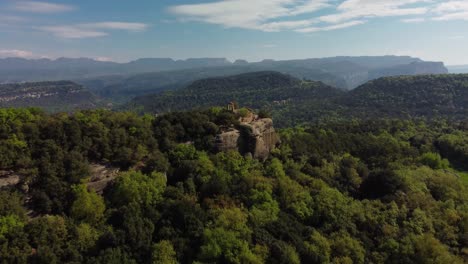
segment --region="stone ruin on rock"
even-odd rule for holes
[[[222,128],[221,132],[217,135],[216,142],[216,147],[218,151],[223,151],[236,150],[245,155],[251,154],[253,158],[262,159],[266,159],[270,153],[280,142],[279,138],[274,128],[272,118],[261,118],[250,109],[245,108],[239,109],[238,108],[236,103],[230,103],[227,108],[228,110],[240,115],[239,120],[239,125],[235,127]]]

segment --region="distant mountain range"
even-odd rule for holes
[[[447,66],[448,69],[450,73],[456,73],[454,74],[461,73],[468,73],[468,65],[458,65],[456,66]]]
[[[83,109],[95,108],[101,105],[99,100],[92,93],[81,86],[75,83],[67,81],[57,81],[55,82],[43,82],[0,85],[0,107],[39,107],[51,112],[68,111]]]
[[[147,72],[152,72],[204,67],[213,67],[230,65],[231,63],[225,59],[210,58],[204,59],[191,59],[175,61],[171,59],[163,59],[159,58],[151,59],[141,59],[127,63],[122,63],[99,61],[87,58],[60,58],[55,60],[43,59],[4,58],[0,60],[0,82],[11,82],[40,81],[80,79],[105,75],[126,75]]]
[[[417,58],[402,56],[381,56],[379,57],[337,57],[317,59],[291,60],[280,61],[270,60],[250,63],[242,60],[231,62],[223,58],[204,58],[198,59],[176,60],[165,58],[141,59],[127,63],[103,62],[85,58],[77,59],[62,58],[55,60],[42,59],[32,60],[17,58],[0,59],[0,83],[35,81],[72,80],[84,85],[99,95],[122,101],[128,100],[135,96],[183,87],[200,78],[217,77],[251,72],[266,71],[275,71],[291,75],[297,78],[318,81],[336,87],[346,89],[352,89],[370,80],[384,76],[447,73],[448,71],[441,62],[427,62]]]

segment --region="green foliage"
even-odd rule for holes
[[[307,258],[310,262],[315,263],[329,263],[331,255],[331,246],[329,240],[325,237],[321,235],[318,231],[313,231],[313,232],[308,241],[305,242]]]
[[[75,198],[70,210],[70,216],[75,219],[93,225],[99,224],[103,219],[105,210],[105,206],[103,198],[97,194],[93,191],[88,191],[85,185],[77,185],[72,187]]]
[[[432,168],[433,169],[448,169],[450,165],[449,161],[446,159],[442,159],[439,153],[426,153],[421,156],[421,163]]]
[[[265,111],[260,111],[260,117],[274,117],[276,124],[288,125],[297,120],[296,124],[302,122],[310,116],[333,109],[334,105],[330,100],[345,93],[342,90],[328,86],[320,82],[308,81],[302,81],[287,75],[276,72],[255,72],[226,77],[206,79],[193,82],[191,85],[179,90],[137,97],[127,104],[123,108],[148,113],[162,113],[203,108],[208,108],[221,105],[225,105],[231,101],[257,109],[272,109],[272,115]],[[239,115],[243,117],[248,114],[248,109],[239,109]]]
[[[256,225],[260,225],[261,226],[277,220],[280,210],[278,202],[274,199],[271,190],[259,190],[253,189],[249,198],[249,202],[253,204],[250,209],[250,214],[251,222]]]
[[[171,243],[172,242],[166,241],[168,240],[164,240],[159,242],[154,246],[153,250],[152,263],[155,264],[177,264],[176,253]]]
[[[463,263],[463,260],[459,258],[454,256],[449,252],[447,248],[431,235],[426,234],[421,236],[414,237],[415,249],[414,256],[413,260],[419,263],[429,264],[455,263]]]
[[[91,258],[88,262],[89,263],[110,264],[136,264],[137,262],[132,258],[126,252],[119,248],[107,248],[99,253],[99,256]]]
[[[24,224],[25,223],[22,223],[18,216],[14,215],[6,215],[8,216],[4,216],[0,217],[0,239],[5,239],[5,235],[6,235],[15,229],[19,229],[23,228]]]
[[[297,263],[467,263],[468,241],[468,187],[464,170],[466,157],[465,138],[467,126],[459,122],[408,120],[334,120],[280,131],[282,144],[264,161],[242,156],[239,152],[214,153],[212,141],[221,127],[235,125],[236,116],[222,109],[171,114],[153,117],[97,110],[70,114],[47,115],[32,109],[0,110],[0,148],[7,150],[0,165],[1,183],[13,173],[20,175],[20,184],[7,186],[0,190],[0,260],[8,263]],[[94,174],[91,178],[90,164],[101,164],[122,172],[102,180]],[[97,184],[104,184],[98,193],[92,190]]]
[[[25,219],[26,215],[26,211],[24,207],[22,205],[22,199],[20,195],[18,193],[1,190],[0,191],[0,216],[14,215],[20,217],[20,219]]]
[[[270,111],[265,109],[260,109],[258,113],[258,117],[261,118],[272,118],[272,115]]]
[[[100,235],[97,229],[93,228],[93,227],[86,223],[82,223],[77,226],[76,227],[76,236],[77,238],[75,242],[78,249],[78,250],[82,251],[86,251],[86,250],[94,247]]]
[[[240,117],[247,117],[247,115],[248,115],[250,111],[246,108],[242,108],[237,111],[239,112],[237,112]]]
[[[305,220],[309,218],[313,214],[312,203],[313,200],[308,190],[295,181],[287,177],[279,180],[278,193],[279,191],[279,197],[282,207],[291,212],[300,219]]]
[[[57,216],[46,216],[33,220],[26,228],[30,238],[30,246],[37,249],[37,253],[33,257],[34,260],[40,263],[58,263],[66,260],[68,251],[67,246],[71,238],[67,226],[67,222],[63,217]]]
[[[364,248],[359,241],[351,237],[347,234],[336,233],[332,235],[333,242],[331,246],[333,259],[333,263],[365,263],[365,253],[366,253]]]
[[[250,231],[247,227],[247,214],[238,208],[233,208],[229,209],[225,209],[215,210],[216,218],[213,226],[205,229],[202,247],[201,245],[200,259],[204,261],[210,261],[230,263],[261,263],[261,259],[254,255],[249,246],[248,239],[250,236]]]
[[[111,200],[115,206],[131,204],[133,202],[143,206],[151,206],[160,202],[162,198],[162,194],[166,186],[166,176],[160,173],[155,172],[149,175],[145,175],[139,172],[132,171],[124,173],[118,178],[112,191]]]

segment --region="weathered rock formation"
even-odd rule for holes
[[[21,179],[20,175],[17,174],[12,171],[0,171],[0,189],[3,188],[16,186],[20,181]]]
[[[238,148],[240,137],[240,131],[236,129],[232,128],[229,129],[217,135],[216,142],[216,147],[218,151],[222,151],[237,150]]]
[[[243,122],[236,128],[229,128],[218,135],[216,139],[216,146],[218,151],[223,151],[236,150],[245,155],[250,153],[254,158],[261,159],[266,159],[271,151],[274,149],[279,142],[279,138],[274,128],[272,119],[268,118],[263,118],[259,119],[257,118],[250,122]]]
[[[90,172],[91,176],[89,181],[87,184],[88,188],[93,190],[100,194],[102,194],[102,193],[106,187],[110,184],[118,177],[119,173],[119,169],[99,164],[91,164],[90,167]]]

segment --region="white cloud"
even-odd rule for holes
[[[7,23],[19,23],[27,21],[27,19],[23,17],[11,15],[8,15],[0,14],[0,22]]]
[[[27,58],[31,58],[35,56],[34,55],[32,52],[23,50],[11,49],[0,49],[0,58],[13,57]]]
[[[86,28],[102,29],[117,30],[123,30],[137,32],[146,30],[148,27],[148,25],[143,23],[123,22],[100,22],[98,23],[91,23],[78,25],[81,27]]]
[[[306,1],[293,8],[292,9],[289,13],[291,15],[296,15],[303,14],[312,13],[325,8],[331,7],[331,5],[327,2],[331,2],[327,0],[323,0],[321,1]]]
[[[467,11],[451,13],[441,15],[433,18],[433,20],[440,21],[460,20],[464,20],[468,21],[468,9]]]
[[[317,27],[313,27],[298,29],[294,30],[297,32],[305,33],[309,33],[323,31],[329,31],[333,30],[342,29],[359,25],[366,23],[366,21],[358,20],[354,21],[351,21],[339,24],[335,24],[330,26]]]
[[[443,14],[453,12],[458,12],[461,10],[468,10],[468,2],[466,1],[444,1],[446,2],[439,3],[433,10],[433,12],[440,14]]]
[[[309,32],[333,30],[359,25],[364,23],[372,18],[418,15],[424,15],[428,13],[434,2],[439,0],[347,0],[341,1],[333,0],[218,0],[216,1],[197,4],[176,5],[169,8],[170,12],[176,15],[183,21],[197,21],[220,25],[230,28],[240,28],[258,30],[270,32],[274,31],[291,30],[298,32]],[[317,15],[318,11],[324,11],[326,15]],[[300,15],[300,19],[296,18]]]
[[[293,23],[303,24],[305,20],[297,21],[270,21],[272,20],[296,16],[302,14],[309,14],[328,7],[330,0],[231,0],[224,0],[215,2],[173,6],[169,8],[170,12],[179,16],[186,20],[192,20],[232,27],[270,31],[275,31],[284,27],[290,28]]]
[[[259,29],[269,32],[282,31],[282,30],[295,29],[301,27],[306,27],[318,22],[314,19],[310,19],[312,20],[300,20],[272,22],[266,23],[259,26]]]
[[[462,20],[468,21],[468,1],[454,0],[456,1],[447,1],[440,3],[433,8],[432,12],[437,15],[432,19],[438,21]]]
[[[110,22],[106,22],[90,23],[71,25],[49,26],[44,26],[35,28],[45,32],[51,33],[57,37],[61,38],[74,39],[93,38],[106,36],[110,34],[108,31],[113,30],[120,30],[132,32],[140,32],[145,30],[148,28],[148,24],[139,23],[121,22],[117,22],[114,21]]]
[[[402,19],[401,21],[405,23],[420,23],[426,21],[426,19],[424,18],[410,18],[406,19]]]
[[[75,26],[45,26],[36,28],[42,31],[51,33],[55,36],[61,38],[73,39],[92,38],[106,36],[108,35],[108,33],[100,31],[83,29],[79,27]]]
[[[265,44],[261,46],[264,48],[275,48],[278,46],[275,44]]]
[[[329,23],[339,23],[350,20],[363,18],[382,17],[417,15],[428,13],[428,7],[409,7],[409,5],[421,3],[426,3],[431,0],[346,0],[337,7],[337,13],[327,15],[320,17],[320,20]]]
[[[73,6],[46,2],[30,1],[25,1],[19,0],[21,1],[16,1],[12,4],[11,8],[17,11],[25,12],[38,13],[58,13],[71,11],[75,9],[75,7]]]

